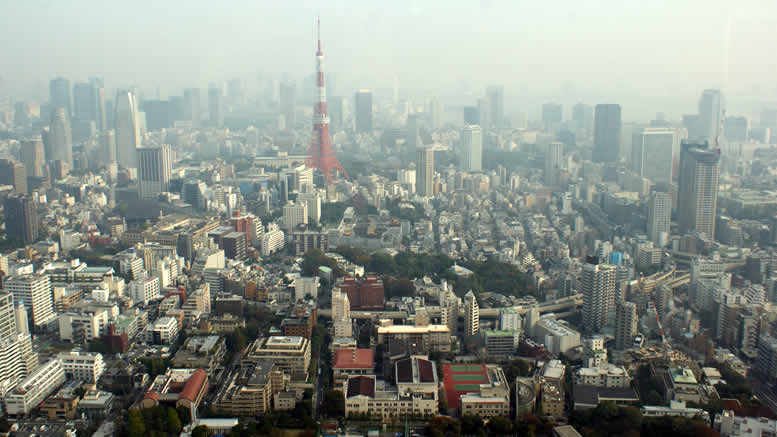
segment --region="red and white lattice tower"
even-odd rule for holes
[[[312,168],[318,168],[330,184],[333,179],[333,172],[336,170],[348,177],[345,171],[336,156],[331,142],[331,138],[329,132],[329,122],[326,99],[325,83],[324,79],[323,68],[324,59],[320,35],[320,19],[317,27],[318,45],[318,49],[316,53],[317,65],[317,77],[318,99],[314,104],[312,142],[310,150],[310,157],[308,161],[308,166]]]

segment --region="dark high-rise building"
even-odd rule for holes
[[[143,103],[143,111],[145,112],[146,120],[146,126],[148,130],[155,130],[172,127],[170,105],[169,101],[161,100],[145,100]]]
[[[419,136],[420,134],[420,127],[419,118],[417,114],[409,114],[407,121],[407,128],[405,145],[405,149],[411,153],[419,146],[421,141]]]
[[[542,105],[542,121],[544,130],[551,133],[556,132],[560,129],[563,118],[563,108],[561,104],[551,103],[547,103]]]
[[[210,124],[215,127],[223,127],[223,121],[221,109],[221,90],[217,87],[211,86],[208,91],[208,105],[210,121]]]
[[[489,86],[486,91],[488,102],[490,118],[489,122],[495,127],[501,127],[504,122],[504,88],[501,86]]]
[[[280,84],[279,94],[280,102],[280,111],[284,118],[285,129],[290,131],[294,129],[296,125],[296,84],[292,82],[284,82]]]
[[[594,144],[592,160],[599,163],[610,162],[617,162],[619,158],[621,143],[621,109],[619,104],[599,104],[595,106],[594,133]]]
[[[14,187],[14,194],[27,194],[27,185],[25,168],[21,162],[8,159],[0,159],[0,185],[9,185]]]
[[[222,237],[221,242],[221,247],[224,251],[226,257],[233,259],[243,259],[246,255],[246,237],[244,232],[230,232]]]
[[[49,103],[52,109],[60,107],[65,108],[65,109],[69,119],[72,115],[72,105],[70,81],[61,77],[50,80],[49,87],[50,96]]]
[[[328,107],[330,122],[330,132],[336,132],[343,129],[344,111],[343,105],[344,99],[340,96],[333,96],[328,98]]]
[[[465,125],[480,125],[480,112],[477,106],[465,106],[463,109],[463,120]]]
[[[169,118],[170,123],[174,125],[178,121],[185,121],[190,120],[187,114],[187,110],[185,100],[182,96],[170,96],[168,100]]]
[[[78,82],[73,87],[73,120],[85,121],[94,120],[96,113],[96,100],[93,95],[92,84],[85,82]]]
[[[32,243],[38,239],[38,223],[36,207],[31,197],[25,196],[10,196],[5,199],[4,206],[4,213],[6,225],[6,235],[9,240],[21,241],[26,244]]]
[[[101,138],[102,158],[105,164],[113,163],[117,161],[117,150],[115,132],[113,129],[104,129],[101,134]]]
[[[430,197],[434,195],[433,185],[434,171],[434,148],[422,146],[417,148],[416,161],[416,192],[419,196],[426,197]]]
[[[678,203],[679,230],[681,234],[699,232],[711,239],[715,237],[715,228],[719,172],[720,150],[710,148],[708,144],[697,144],[684,142],[681,147],[679,174]]]
[[[200,89],[196,88],[185,88],[184,93],[185,117],[192,121],[192,126],[195,128],[199,128],[201,124],[200,92]]]
[[[371,91],[363,89],[356,92],[354,99],[355,127],[356,132],[372,133],[373,128],[373,114],[372,109],[373,95]]]

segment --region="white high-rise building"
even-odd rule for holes
[[[513,308],[505,308],[500,311],[500,318],[499,329],[503,331],[520,331],[522,326],[521,321],[521,317],[519,313]]]
[[[719,172],[720,150],[711,148],[706,145],[683,143],[680,158],[678,197],[679,230],[681,234],[685,234],[697,232],[703,234],[710,239],[714,239],[715,233],[716,211],[719,180]]]
[[[458,314],[459,314],[460,300],[452,290],[448,289],[440,292],[441,324],[447,326],[451,332],[457,332]]]
[[[350,303],[347,294],[343,293],[338,287],[332,288],[332,295],[331,299],[332,305],[332,315],[334,335],[335,338],[342,337],[352,337],[352,321],[350,315]]]
[[[11,391],[6,394],[5,399],[5,406],[6,414],[14,416],[20,416],[29,414],[35,408],[44,400],[58,389],[66,380],[62,363],[57,359],[53,359],[44,364],[30,374],[23,380]]]
[[[276,223],[269,223],[261,238],[260,242],[261,252],[262,256],[268,256],[283,248],[285,235],[283,231],[278,226]]]
[[[290,231],[294,229],[299,225],[308,223],[308,213],[307,204],[303,202],[298,203],[290,202],[283,207],[283,223],[285,228]]]
[[[672,204],[672,197],[670,193],[656,191],[652,191],[648,204],[648,220],[647,227],[648,237],[652,242],[658,246],[664,246],[670,236]]]
[[[616,270],[615,266],[604,264],[598,264],[596,260],[589,259],[587,263],[583,266],[582,277],[583,309],[583,329],[588,333],[599,333],[606,324],[610,313],[615,310],[616,282]]]
[[[476,125],[466,125],[461,132],[461,167],[464,171],[471,172],[479,172],[482,168],[482,134],[480,126]]]
[[[165,144],[157,147],[141,147],[137,148],[137,163],[138,167],[137,178],[138,195],[140,199],[156,200],[160,193],[169,191],[169,183],[172,172],[172,154],[169,146]]]
[[[560,171],[563,167],[563,155],[564,147],[563,143],[558,142],[555,142],[548,144],[545,154],[545,160],[544,181],[546,186],[551,187],[556,187],[559,183],[559,179]]]
[[[422,146],[417,149],[416,172],[416,193],[422,197],[430,197],[434,195],[433,187],[434,169],[434,148]]]
[[[137,168],[137,155],[136,148],[141,145],[140,130],[138,119],[136,98],[132,92],[124,90],[118,93],[115,102],[115,139],[117,151],[116,155],[119,166],[126,168]]]
[[[96,384],[100,377],[103,373],[105,368],[102,354],[98,353],[72,351],[58,354],[57,357],[62,363],[65,375],[69,379],[73,379],[83,381],[89,384]]]
[[[17,334],[17,330],[14,305],[13,295],[9,293],[0,293],[0,340],[4,339],[13,338]]]
[[[37,327],[45,325],[56,318],[54,311],[52,291],[49,277],[45,275],[26,275],[11,277],[5,282],[4,289],[13,294],[14,301],[19,302],[23,302],[26,309],[32,316],[32,324]]]
[[[301,193],[297,198],[297,202],[306,204],[307,210],[308,220],[316,223],[320,223],[321,213],[321,198],[315,191],[310,193]]]
[[[6,338],[0,339],[0,399],[23,378],[38,368],[38,355],[33,351],[31,335],[26,334],[19,334],[11,338]]]
[[[479,324],[480,320],[479,311],[479,306],[476,297],[470,289],[464,297],[465,317],[465,321],[466,325],[465,330],[465,335],[468,336],[476,335],[479,331]]]
[[[636,306],[633,302],[619,301],[616,307],[616,349],[622,350],[630,347],[637,332],[637,324],[638,320]]]
[[[637,175],[647,178],[656,183],[671,183],[672,175],[673,157],[678,149],[676,132],[672,129],[658,128],[645,128],[632,133],[632,149],[631,156],[632,168]]]
[[[49,161],[54,161],[59,160],[72,166],[73,161],[72,146],[72,137],[70,119],[68,114],[65,108],[61,107],[55,109],[52,115],[52,119],[49,134],[49,150],[45,151]]]
[[[148,278],[140,279],[130,282],[130,293],[135,303],[143,303],[143,305],[147,305],[151,301],[161,297],[160,292],[159,279],[155,277],[150,277]]]

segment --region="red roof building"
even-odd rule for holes
[[[367,275],[365,278],[357,279],[350,277],[340,278],[336,284],[348,297],[351,306],[351,310],[380,310],[384,309],[385,303],[383,282],[375,275]]]
[[[371,349],[339,349],[335,351],[333,367],[334,389],[341,389],[350,376],[370,375],[374,375],[374,351]]]
[[[207,372],[202,369],[170,369],[163,375],[158,375],[154,380],[140,403],[140,408],[151,408],[163,404],[176,408],[182,405],[190,410],[192,417],[196,417],[196,412],[199,406],[208,390],[208,379]]]

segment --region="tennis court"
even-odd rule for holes
[[[479,391],[480,389],[480,384],[463,383],[461,384],[455,384],[455,390],[458,392],[466,392]]]
[[[474,372],[482,372],[483,370],[482,365],[467,365],[454,364],[450,365],[451,371],[455,373]]]
[[[475,382],[481,383],[486,381],[486,376],[482,374],[453,374],[452,377],[454,381]]]

